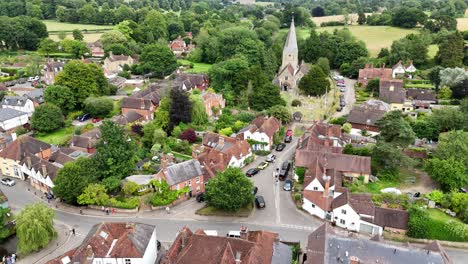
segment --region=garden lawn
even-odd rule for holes
[[[250,203],[249,205],[237,211],[231,212],[233,211],[226,211],[218,209],[215,208],[210,206],[206,206],[196,211],[196,214],[200,215],[209,216],[214,216],[243,217],[249,217],[253,209],[253,203]]]
[[[196,63],[186,60],[181,59],[177,61],[182,65],[188,65],[193,64],[193,68],[192,68],[185,70],[185,72],[190,73],[208,73],[212,66],[212,64],[200,63]]]
[[[438,209],[432,208],[434,209],[427,209],[428,212],[431,219],[444,222],[451,220],[459,222],[463,222],[459,219],[454,217],[452,217],[448,215],[442,211]]]
[[[102,30],[104,31],[112,29],[114,27],[111,25],[99,25],[83,24],[79,24],[65,23],[52,20],[42,20],[42,22],[46,25],[48,33],[49,32],[67,31],[70,32],[74,30],[74,29],[85,30]]]
[[[75,130],[75,126],[67,126],[69,127],[64,127],[52,132],[46,134],[42,134],[35,136],[37,139],[53,145],[62,145],[67,143],[72,137]]]
[[[451,241],[456,241],[467,242],[462,240],[463,239],[446,229],[447,225],[446,222],[450,220],[461,222],[459,219],[446,215],[445,213],[437,209],[427,209],[430,217],[430,221],[428,233],[428,239],[433,239]]]
[[[400,39],[409,34],[414,33],[418,33],[418,31],[414,29],[404,29],[395,27],[387,26],[370,26],[355,25],[347,27],[354,36],[358,39],[364,41],[369,51],[371,56],[377,56],[381,48],[389,48],[394,41]],[[308,38],[310,30],[305,28],[297,28],[296,33],[297,31],[298,38]],[[315,29],[319,32],[323,32],[326,31],[332,33],[336,29],[340,29],[345,27],[343,26],[335,26],[333,27],[318,27]],[[282,30],[286,31],[289,29],[284,29]]]

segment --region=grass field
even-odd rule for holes
[[[447,228],[447,221],[452,220],[457,222],[461,222],[461,220],[453,217],[449,216],[443,212],[437,209],[427,209],[430,218],[430,222],[428,232],[428,238],[431,239],[466,242],[462,236],[455,234],[451,232]]]
[[[191,68],[185,71],[185,72],[190,73],[208,73],[212,66],[212,64],[200,63],[194,63],[187,60],[179,59],[178,62],[182,65],[188,65],[193,64],[193,68]]]
[[[461,31],[463,31],[468,30],[468,18],[466,14],[464,18],[458,18],[457,21],[457,29]]]
[[[96,41],[100,39],[100,38],[103,33],[85,33],[83,34],[84,38],[83,40],[87,43],[91,43]],[[50,38],[55,41],[59,41],[58,34],[49,34],[49,38]],[[67,34],[68,39],[69,38],[73,38],[71,36],[71,34]]]
[[[324,22],[329,22],[333,21],[340,22],[344,21],[344,15],[331,15],[333,16],[314,17],[311,18],[311,19],[317,26],[321,26],[319,25]],[[356,23],[358,18],[358,14],[356,13],[354,13],[349,15],[352,24],[354,24]],[[365,13],[367,17],[373,13]]]
[[[37,139],[53,145],[61,145],[66,143],[71,139],[73,134],[75,130],[75,126],[71,126],[67,127],[61,128],[53,132],[42,135],[40,135],[36,136]]]
[[[65,23],[52,20],[43,20],[44,24],[46,25],[48,32],[66,31],[70,32],[74,30],[74,29],[85,30],[108,30],[113,28],[113,26],[111,25],[99,25],[79,24]]]
[[[218,216],[239,217],[249,217],[253,209],[253,203],[249,203],[246,207],[242,208],[237,211],[226,211],[218,209],[215,208],[210,206],[206,206],[196,211],[196,214],[200,215],[209,216]]]

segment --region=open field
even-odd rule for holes
[[[311,18],[311,19],[317,26],[321,26],[319,25],[324,22],[329,22],[333,21],[340,22],[344,21],[344,15],[331,15],[333,16],[314,17]],[[352,25],[353,24],[357,23],[358,15],[357,13],[352,13],[354,14],[349,14],[351,21]],[[365,13],[367,17],[373,13]]]
[[[100,39],[100,38],[103,33],[83,33],[84,38],[83,40],[87,43],[91,43],[96,41]],[[55,41],[59,41],[58,34],[50,34],[49,32],[49,38],[50,38]],[[72,38],[71,34],[67,34],[68,39],[69,38]]]
[[[458,18],[457,21],[457,29],[461,31],[463,31],[468,30],[468,18],[466,14],[465,13],[465,17],[463,18]]]
[[[52,20],[43,20],[49,32],[66,31],[70,32],[74,30],[74,29],[85,30],[109,30],[113,28],[113,26],[111,25],[98,25],[84,24],[80,24],[64,23]]]
[[[185,71],[185,72],[190,73],[208,73],[212,66],[212,64],[200,63],[195,63],[187,60],[179,59],[178,62],[182,65],[188,65],[193,64],[193,68],[191,68]]]

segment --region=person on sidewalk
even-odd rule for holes
[[[73,227],[72,232],[73,236],[75,236],[76,235],[75,230]]]

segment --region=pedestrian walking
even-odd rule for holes
[[[109,208],[106,208],[106,214],[109,215]]]
[[[76,235],[74,227],[72,230],[72,234],[75,236]]]

